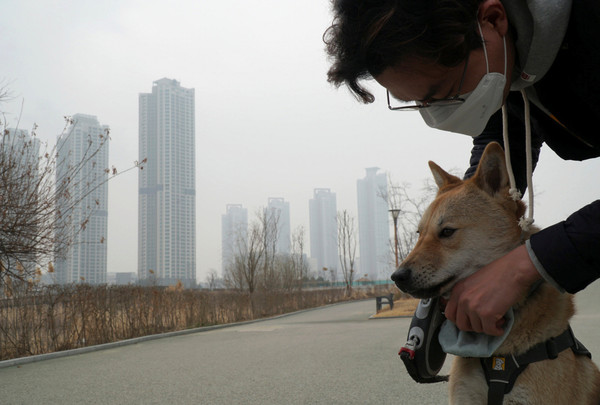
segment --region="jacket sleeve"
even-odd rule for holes
[[[548,276],[559,286],[570,293],[575,293],[583,289],[592,282],[600,277],[600,200],[596,200],[572,214],[565,220],[549,227],[531,236],[529,241],[530,255],[532,250],[534,254],[533,260],[541,274],[547,278]]]

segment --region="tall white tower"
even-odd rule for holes
[[[57,233],[64,232],[69,245],[55,257],[55,282],[60,283],[77,283],[104,284],[107,280],[107,218],[108,195],[107,174],[109,153],[108,142],[108,126],[100,124],[96,116],[81,114],[77,114],[72,117],[72,122],[64,133],[59,136],[57,143],[57,167],[56,171],[57,185],[67,184],[68,193],[58,193],[58,207],[61,211],[64,222],[60,223]],[[81,170],[72,170],[73,166],[81,165]]]
[[[282,198],[268,198],[267,212],[277,223],[277,238],[276,253],[281,254],[290,254],[291,250],[291,235],[290,212],[289,202],[287,202]]]
[[[181,87],[178,81],[164,78],[153,82],[152,93],[143,93],[139,95],[139,146],[140,160],[147,159],[144,169],[139,172],[138,249],[138,276],[140,281],[165,285],[176,284],[179,280],[186,286],[194,286],[196,281],[195,192],[195,99],[194,90]]]
[[[237,249],[239,249],[239,244],[246,240],[248,225],[248,216],[247,209],[240,204],[228,204],[226,207],[226,213],[221,216],[221,232],[222,242],[221,246],[222,250],[222,275],[226,274],[227,269],[233,262]]]
[[[366,168],[366,176],[362,179],[357,180],[358,215],[359,233],[360,269],[361,275],[366,273],[371,280],[387,279],[391,273],[390,261],[391,253],[389,242],[389,218],[388,205],[383,197],[387,192],[387,174],[377,172],[379,168]]]
[[[320,188],[314,190],[314,197],[309,202],[310,238],[310,247],[311,257],[315,260],[317,273],[329,279],[337,279],[337,270],[339,267],[339,263],[337,239],[337,205],[336,194],[329,189]],[[327,269],[330,273],[325,276],[322,272],[323,269]]]

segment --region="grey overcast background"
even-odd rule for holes
[[[13,98],[0,104],[9,126],[29,129],[37,122],[39,138],[53,143],[64,127],[64,115],[91,114],[111,128],[110,163],[123,171],[138,159],[138,93],[151,92],[152,82],[164,77],[178,80],[183,87],[196,89],[197,247],[197,280],[204,281],[210,268],[220,271],[220,220],[227,203],[240,203],[247,207],[250,217],[272,197],[282,197],[290,202],[292,229],[302,224],[308,233],[308,202],[315,188],[330,188],[337,193],[338,208],[356,213],[356,180],[364,176],[364,168],[376,166],[391,174],[397,182],[409,182],[416,193],[430,175],[426,161],[433,160],[445,168],[463,172],[467,167],[471,143],[470,137],[428,129],[417,113],[389,112],[385,103],[385,91],[372,83],[378,101],[371,105],[361,105],[344,88],[336,90],[325,81],[328,64],[321,36],[332,20],[328,0],[197,0],[181,1],[123,0],[89,1],[3,0],[0,15],[0,83],[11,91]],[[549,226],[600,195],[600,159],[584,162],[565,162],[545,146],[534,178],[536,224]],[[130,172],[111,181],[109,191],[108,272],[137,271],[137,172]]]

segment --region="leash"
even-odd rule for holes
[[[441,325],[445,319],[439,305],[439,297],[435,298],[425,299],[420,300],[410,325],[406,344],[402,347],[398,353],[404,364],[410,376],[418,383],[432,383],[448,381],[448,376],[439,376],[438,374],[445,361],[446,353],[442,350],[438,337]]]

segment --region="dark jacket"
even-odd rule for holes
[[[600,115],[600,40],[600,2],[587,0],[575,0],[564,44],[548,73],[534,85],[540,101],[553,116],[553,118],[531,103],[530,112],[532,135],[533,163],[537,163],[541,146],[545,143],[564,160],[583,160],[600,156],[600,133],[597,129]],[[600,277],[600,200],[596,200],[577,211],[565,220],[540,231],[531,237],[530,246],[546,274],[568,292],[575,293]],[[525,129],[523,102],[520,93],[511,92],[506,101],[512,162],[517,187],[524,193],[526,186]],[[500,110],[490,120],[484,132],[474,139],[470,165],[464,177],[473,175],[486,145],[493,140],[502,144],[502,118]],[[600,180],[600,173],[597,179],[585,179],[597,185]]]

